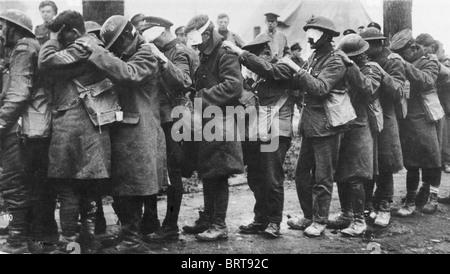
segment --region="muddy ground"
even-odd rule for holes
[[[286,223],[289,217],[298,217],[302,215],[295,188],[295,184],[292,177],[298,146],[295,142],[287,158],[287,179],[285,183],[285,199],[283,219],[281,226],[282,237],[278,239],[268,239],[261,235],[243,235],[238,232],[239,225],[251,222],[253,218],[254,197],[246,182],[245,176],[240,175],[230,180],[230,196],[227,220],[229,231],[229,238],[225,241],[210,243],[200,243],[196,241],[193,235],[181,235],[179,241],[170,243],[150,245],[152,252],[166,254],[259,254],[314,253],[391,253],[418,253],[422,254],[433,253],[450,253],[450,206],[440,204],[438,212],[433,215],[427,215],[417,212],[411,217],[404,218],[393,217],[390,226],[385,229],[378,229],[371,227],[365,237],[355,238],[349,238],[341,236],[340,232],[327,229],[323,237],[315,238],[306,238],[301,231],[289,229]],[[198,217],[198,211],[202,210],[203,200],[201,189],[201,184],[191,180],[185,184],[187,192],[184,196],[178,224],[180,228],[184,225],[193,223]],[[394,210],[400,206],[401,197],[406,194],[405,183],[406,172],[403,171],[395,175],[395,187]],[[104,208],[107,219],[109,233],[118,233],[117,218],[110,204],[105,200]],[[450,174],[443,173],[440,196],[448,195],[450,191]],[[335,185],[331,207],[331,218],[339,214],[339,202]],[[157,205],[161,222],[164,217],[166,206],[166,197],[162,194]],[[0,227],[6,226],[6,222],[0,217]]]

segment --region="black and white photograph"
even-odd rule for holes
[[[289,260],[274,256],[284,254],[450,254],[450,53],[450,1],[444,0],[0,0],[0,255],[17,254],[135,254],[158,255],[157,260],[175,256],[163,263],[176,272],[253,270],[274,271],[281,264],[298,268],[293,256]]]

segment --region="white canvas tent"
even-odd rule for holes
[[[359,0],[341,0],[337,1],[325,0],[269,0],[262,3],[256,7],[245,23],[246,28],[242,32],[243,39],[248,42],[254,39],[254,28],[259,27],[262,32],[266,30],[264,13],[271,12],[280,15],[279,22],[279,30],[287,36],[289,46],[297,42],[303,47],[303,55],[305,58],[309,56],[311,51],[306,39],[303,27],[311,16],[324,16],[330,19],[335,23],[337,30],[341,32],[341,36],[334,39],[336,45],[342,36],[343,31],[350,28],[355,30],[360,26],[367,26],[372,20],[365,8]]]

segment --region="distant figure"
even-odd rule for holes
[[[344,31],[343,34],[345,36],[349,34],[357,34],[355,33],[357,32],[352,29],[348,29]]]
[[[179,27],[175,30],[175,34],[177,38],[178,38],[180,42],[186,45],[187,45],[187,38],[186,34],[184,30],[185,30],[185,26],[181,26]]]
[[[145,15],[141,13],[134,15],[130,20],[132,24],[136,29],[138,31],[140,31],[143,26],[145,22],[144,19]]]
[[[277,19],[279,15],[272,13],[265,13],[266,19],[267,31],[258,35],[256,38],[260,39],[264,38],[268,38],[270,40],[269,45],[273,53],[274,57],[281,58],[286,54],[290,54],[287,39],[284,34],[277,30],[278,23]]]
[[[44,22],[40,25],[36,26],[35,31],[36,38],[42,46],[42,44],[43,44],[50,39],[50,30],[47,28],[46,23],[47,23],[53,19],[57,14],[58,10],[56,4],[52,1],[42,1],[39,6],[39,10],[42,18]]]
[[[368,24],[367,29],[368,27],[372,27],[376,28],[381,31],[381,27],[378,23],[374,22],[372,22]]]
[[[292,59],[299,67],[303,67],[305,63],[305,62],[301,57],[301,53],[302,49],[298,42],[294,44],[293,44],[290,49],[292,54],[291,60]]]
[[[230,20],[228,15],[224,13],[218,15],[217,23],[218,27],[218,32],[224,37],[224,41],[230,41],[236,44],[240,48],[244,46],[245,44],[240,37],[236,34],[228,30],[228,25]]]

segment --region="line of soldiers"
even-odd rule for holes
[[[239,227],[240,233],[263,234],[270,238],[279,238],[284,202],[284,162],[293,134],[292,118],[295,104],[301,108],[300,130],[302,141],[296,172],[296,187],[304,218],[288,220],[287,224],[311,237],[320,236],[327,226],[342,229],[343,234],[358,236],[366,230],[365,210],[369,211],[375,225],[385,227],[389,224],[393,190],[393,174],[405,166],[408,171],[405,204],[397,213],[401,216],[410,216],[418,205],[426,213],[435,213],[441,173],[440,118],[432,122],[428,117],[426,100],[436,103],[431,95],[436,94],[436,82],[439,76],[444,90],[448,75],[433,53],[432,38],[426,35],[413,39],[410,29],[394,35],[389,50],[382,41],[386,39],[377,28],[366,28],[360,35],[350,34],[343,38],[336,50],[331,42],[340,35],[332,21],[324,17],[312,17],[303,28],[314,53],[301,67],[286,55],[287,46],[274,45],[272,38],[261,34],[242,48],[234,41],[226,41],[207,15],[194,16],[185,27],[189,48],[171,34],[171,21],[147,15],[138,30],[124,16],[113,15],[101,26],[88,22],[76,11],[64,11],[47,23],[50,38],[40,47],[32,28],[31,20],[21,11],[7,10],[0,15],[0,22],[10,54],[8,69],[4,74],[0,113],[0,129],[3,170],[0,186],[9,211],[13,217],[9,225],[7,241],[0,250],[10,253],[39,252],[66,253],[67,244],[79,241],[83,253],[136,253],[151,252],[143,242],[157,242],[179,239],[178,219],[183,191],[182,177],[190,177],[194,169],[203,183],[204,209],[195,223],[182,228],[185,233],[192,234],[200,241],[217,241],[228,237],[226,218],[229,197],[228,178],[244,172],[244,163],[248,168],[248,183],[255,196],[254,221]],[[172,117],[172,110],[179,106],[192,106],[193,98],[202,100],[202,110],[212,105],[223,109],[242,105],[241,98],[250,92],[258,98],[258,108],[275,108],[278,127],[269,122],[271,140],[208,140],[175,142],[172,133],[177,117]],[[101,215],[101,194],[114,197],[113,208],[121,223],[121,234],[99,243],[95,234]],[[161,225],[158,218],[156,197],[164,181],[164,162],[166,162],[170,181],[167,191],[167,213]],[[350,109],[340,110],[338,117],[331,116],[329,103],[331,97],[347,99],[355,116],[335,126],[334,119],[342,120]],[[333,182],[337,182],[342,212],[336,220],[328,220]],[[214,119],[223,119],[222,126],[235,119],[226,116],[202,118],[202,127]],[[56,196],[60,203],[60,236],[54,217]],[[274,139],[280,141],[273,152],[264,152],[261,148]],[[242,65],[253,73],[253,79],[242,77]],[[227,137],[227,126],[214,128]],[[420,168],[423,184],[418,194]],[[91,111],[98,107],[104,111]]]

